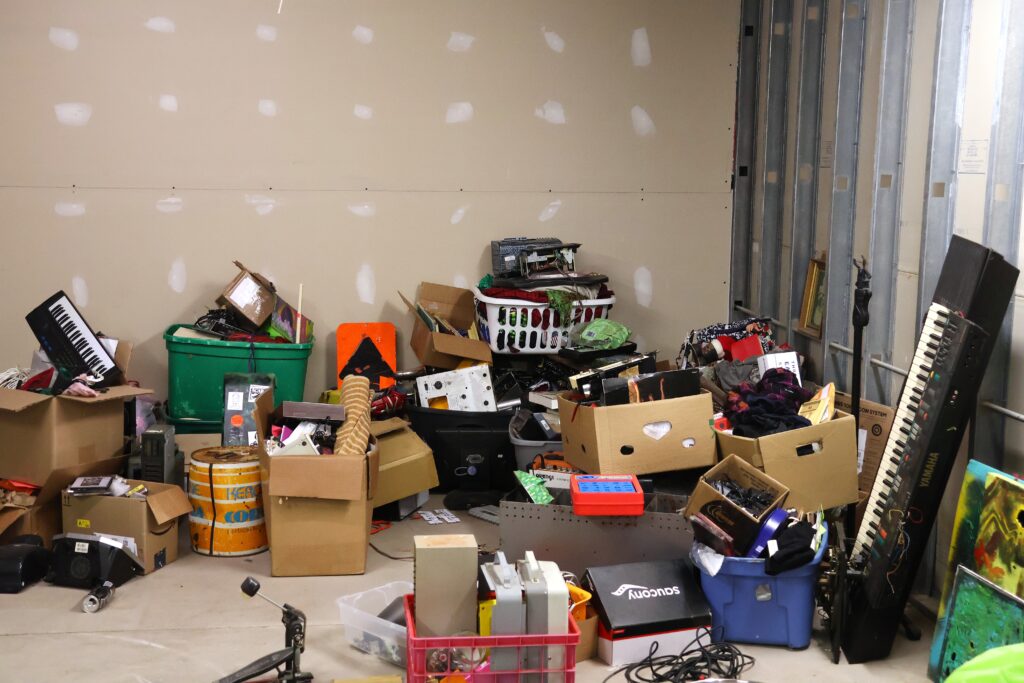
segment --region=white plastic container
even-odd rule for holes
[[[407,581],[396,581],[369,590],[340,597],[336,600],[340,611],[340,619],[345,628],[346,639],[353,647],[378,657],[397,666],[405,668],[407,659],[406,628],[380,618],[376,616],[398,597],[415,592],[413,584]]]
[[[494,353],[553,354],[568,343],[569,330],[575,325],[600,318],[607,318],[615,300],[614,296],[603,299],[577,301],[573,303],[571,319],[565,321],[548,303],[538,303],[516,299],[500,299],[483,295],[478,288],[473,288],[476,304],[476,315],[481,336]]]

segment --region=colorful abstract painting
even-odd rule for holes
[[[991,547],[996,551],[1008,548],[1006,543],[1000,543],[992,538],[993,531],[1000,530],[999,535],[1013,530],[1007,513],[1000,515],[990,513],[984,517],[988,523],[983,539],[981,531],[986,500],[1000,498],[1004,503],[1009,496],[1002,493],[1006,486],[1020,490],[1023,485],[1002,472],[972,459],[967,467],[956,511],[946,572],[938,608],[938,615],[928,668],[929,677],[936,681],[940,679],[940,664],[941,648],[945,638],[946,617],[958,565],[976,571],[1012,593],[1024,597],[1019,588],[1009,588],[1002,580],[989,574],[989,566],[995,569],[995,574],[1008,575],[1002,564],[1003,553],[991,553],[986,549]],[[1018,574],[1021,568],[1018,561],[1016,571],[1011,570],[1009,574]],[[1021,520],[1017,520],[1016,528],[1019,533]],[[1018,535],[1017,547],[1019,553],[1021,540]],[[975,559],[980,557],[981,567]]]
[[[1001,475],[991,474],[986,479],[984,499],[974,551],[975,571],[1010,593],[1024,597],[1024,483]]]
[[[953,590],[947,615],[947,627],[940,645],[939,674],[936,680],[941,683],[958,667],[982,653],[1001,646],[1024,642],[1024,600],[1004,590],[976,573],[961,566],[956,571]]]

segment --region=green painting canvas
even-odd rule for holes
[[[955,575],[954,586],[947,616],[947,626],[940,649],[940,668],[937,680],[941,683],[958,667],[980,654],[997,647],[1024,642],[1024,600],[1008,592],[974,572],[960,565]]]

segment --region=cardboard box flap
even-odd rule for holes
[[[59,399],[79,402],[84,403],[98,403],[115,400],[124,400],[142,395],[147,395],[155,393],[151,390],[124,385],[120,386],[109,387],[105,392],[101,393],[96,397],[83,397],[62,395],[58,396]]]
[[[375,421],[371,422],[370,429],[370,433],[374,436],[378,438],[386,434],[405,429],[409,426],[407,422],[401,418],[397,417],[393,417],[385,420]]]
[[[334,500],[359,500],[366,495],[368,484],[367,456],[270,456],[269,494],[276,497],[298,497]]]
[[[64,488],[79,476],[90,476],[114,474],[120,471],[125,461],[128,456],[119,456],[110,459],[63,468],[53,471],[49,476],[36,497],[34,507],[41,507],[56,499]],[[0,510],[0,534],[4,531],[28,511],[24,508],[14,507],[6,507]]]
[[[434,333],[432,337],[434,348],[437,352],[484,362],[490,362],[492,358],[490,347],[486,343],[464,337],[441,333]]]
[[[151,491],[146,497],[146,502],[157,525],[162,525],[178,517],[192,512],[192,507],[184,490],[176,486],[171,486],[158,491]]]
[[[409,460],[430,455],[432,452],[428,444],[421,439],[412,429],[407,429],[389,433],[382,436],[378,439],[378,443],[380,451],[380,465],[383,466],[400,464]]]
[[[266,438],[266,435],[270,434],[270,418],[274,409],[274,403],[273,390],[271,389],[262,393],[256,400],[252,412],[254,422],[257,428],[257,432],[260,436],[261,440]]]
[[[16,413],[32,406],[38,405],[52,398],[52,396],[28,391],[9,389],[0,389],[0,411]]]
[[[11,526],[19,519],[29,511],[25,508],[15,507],[4,507],[0,509],[0,535]]]
[[[276,287],[271,281],[258,273],[248,268],[243,264],[237,260],[233,261],[234,265],[251,276],[262,286],[271,292],[276,292]]]
[[[36,505],[43,505],[57,498],[65,487],[72,483],[77,477],[88,476],[111,475],[120,472],[128,456],[123,455],[99,461],[71,466],[55,470],[49,475],[37,496]]]
[[[415,314],[417,311],[416,305],[409,300],[400,290],[399,295],[402,300],[406,305],[409,311]]]
[[[422,282],[419,289],[418,298],[418,303],[430,313],[448,318],[461,306],[469,306],[471,311],[474,304],[473,292],[467,289],[434,283]]]
[[[113,358],[115,365],[121,370],[124,375],[127,375],[130,362],[134,347],[133,343],[119,338]]]

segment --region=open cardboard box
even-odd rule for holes
[[[274,311],[277,299],[275,286],[268,279],[257,273],[248,269],[241,263],[235,260],[234,264],[240,271],[225,288],[217,300],[219,304],[231,307],[257,328],[261,327]]]
[[[61,497],[63,533],[89,533],[111,535],[129,538],[134,541],[136,553],[145,568],[145,573],[150,573],[177,559],[179,518],[191,512],[192,507],[183,489],[176,485],[134,480],[130,480],[133,485],[145,485],[149,491],[145,498],[113,496],[74,496],[63,490]]]
[[[754,439],[716,432],[720,456],[736,455],[790,489],[787,505],[809,513],[857,502],[858,487],[857,476],[857,447],[853,416],[838,411],[833,419],[814,425]]]
[[[151,394],[150,390],[127,386],[115,386],[94,398],[46,395],[20,390],[0,388],[0,477],[40,485],[44,484],[55,470],[110,458],[120,452],[124,444],[124,402],[137,396]]]
[[[273,418],[273,390],[268,390],[257,399],[253,413],[258,431],[263,503],[271,555],[271,575],[278,576],[338,575],[360,574],[365,572],[371,520],[372,504],[378,478],[379,454],[375,438],[371,434],[369,452],[360,456],[326,455],[267,455],[264,446]]]
[[[403,419],[397,417],[371,423],[371,434],[376,438],[379,451],[379,470],[373,504],[377,507],[397,501],[438,486],[439,481],[432,450],[411,428]]]
[[[715,436],[710,424],[713,413],[711,395],[703,390],[697,395],[656,401],[603,407],[578,405],[565,394],[559,395],[559,414],[561,425],[564,456],[570,463],[590,474],[645,474],[711,466],[715,460]]]
[[[737,555],[744,556],[754,541],[767,518],[773,510],[782,506],[790,492],[787,487],[735,455],[729,455],[700,478],[689,500],[684,513],[687,519],[698,513],[703,514],[732,538],[732,544]],[[740,486],[769,491],[773,496],[773,501],[761,514],[756,517],[720,493],[706,482],[718,480],[727,477]]]
[[[50,547],[53,535],[61,533],[62,529],[60,498],[61,491],[80,476],[98,476],[115,474],[121,471],[127,456],[119,456],[104,460],[66,467],[52,471],[46,479],[33,504],[28,507],[6,506],[0,509],[0,544],[11,542],[17,536],[32,534],[41,536],[46,546]]]
[[[471,360],[492,363],[491,349],[486,342],[431,330],[417,312],[416,306],[403,293],[398,293],[414,316],[414,326],[410,344],[417,357],[423,365],[452,370],[465,360]],[[475,323],[475,300],[471,290],[432,283],[422,282],[419,288],[417,303],[432,315],[442,317],[458,329],[467,329]]]

